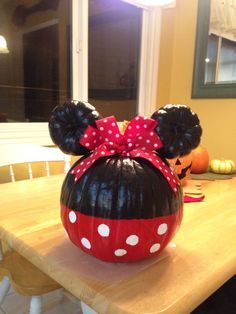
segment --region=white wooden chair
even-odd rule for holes
[[[58,148],[37,146],[38,145],[24,144],[5,144],[0,146],[0,183],[4,183],[9,181],[14,182],[21,179],[31,179],[35,177],[42,176],[49,176],[53,174],[59,173],[64,171],[65,173],[70,169],[71,156],[63,154]]]
[[[42,312],[42,295],[52,291],[61,287],[57,283],[37,268],[18,253],[8,247],[6,250],[7,245],[1,242],[2,250],[2,258],[0,262],[0,280],[2,280],[0,284],[0,306],[4,300],[12,284],[15,290],[20,294],[31,296],[31,300],[29,314],[38,314]],[[44,170],[43,174],[47,176],[51,175],[50,162],[62,162],[63,166],[60,172],[67,172],[70,167],[70,156],[65,156],[59,149],[53,148],[43,147],[27,144],[11,144],[7,145],[0,145],[0,178],[3,173],[1,173],[1,169],[4,169],[8,171],[8,177],[4,179],[14,183],[18,178],[22,179],[33,179],[34,173],[33,164],[39,162],[43,164]],[[26,176],[22,175],[22,169],[27,170]],[[20,165],[24,167],[17,171],[16,165]]]

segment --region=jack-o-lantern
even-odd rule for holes
[[[170,164],[170,165],[174,170],[176,174],[177,174],[182,186],[184,186],[189,178],[190,176],[191,169],[192,163],[192,158],[191,153],[187,155],[182,157],[178,157],[173,159],[168,159],[168,161]]]
[[[169,166],[165,158],[171,158],[187,154],[200,143],[201,130],[198,117],[188,107],[180,105],[168,105],[153,114],[151,119],[138,116],[128,122],[123,135],[119,129],[114,116],[101,119],[93,106],[80,102],[76,104],[72,102],[55,108],[50,119],[49,128],[52,139],[65,153],[84,156],[75,163],[66,176],[61,191],[61,219],[71,241],[85,252],[105,261],[116,262],[127,262],[139,260],[159,254],[172,238],[178,229],[182,219],[183,204],[182,191],[178,179]]]

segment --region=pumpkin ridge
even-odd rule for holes
[[[131,159],[126,157],[115,156],[111,157],[105,157],[99,160],[84,173],[80,180],[75,183],[73,174],[68,174],[63,185],[61,203],[66,205],[73,210],[81,212],[90,216],[101,217],[111,217],[111,219],[118,219],[149,218],[153,216],[157,217],[167,215],[176,212],[182,202],[178,191],[176,196],[161,172],[146,160],[141,158],[137,159]],[[71,190],[70,194],[68,190]]]

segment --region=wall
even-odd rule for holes
[[[197,9],[197,0],[177,0],[177,4],[175,9],[166,9],[163,13],[160,59],[157,108],[167,103],[184,103],[190,106],[199,116],[203,129],[202,144],[208,148],[211,158],[220,158],[233,159],[236,163],[236,146],[234,143],[236,140],[236,99],[191,99],[192,77],[193,71]]]

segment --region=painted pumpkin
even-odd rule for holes
[[[210,170],[215,173],[222,174],[231,174],[235,172],[235,163],[231,160],[220,160],[214,159],[216,160],[211,160],[210,165]]]
[[[182,157],[178,157],[173,159],[168,159],[168,161],[175,172],[177,174],[182,186],[184,186],[189,178],[190,176],[191,169],[192,163],[192,157],[191,153],[187,155]]]
[[[84,156],[76,162],[66,176],[61,191],[61,219],[71,241],[85,252],[105,261],[114,262],[132,262],[159,254],[173,237],[181,224],[183,209],[182,191],[177,178],[169,167],[165,159],[166,155],[171,156],[176,156],[192,149],[188,144],[184,151],[183,145],[176,146],[176,136],[181,143],[199,143],[202,130],[197,117],[187,106],[166,106],[154,114],[151,120],[138,115],[127,124],[124,134],[120,132],[114,117],[108,117],[103,120],[91,105],[80,102],[76,104],[72,102],[55,108],[49,123],[49,128],[52,139],[67,153],[78,153],[82,148]],[[159,131],[168,123],[173,125],[173,121],[180,126],[173,129],[172,134]],[[185,135],[192,137],[192,141],[186,141]],[[169,150],[163,147],[168,143]],[[162,148],[162,155],[158,152]]]

